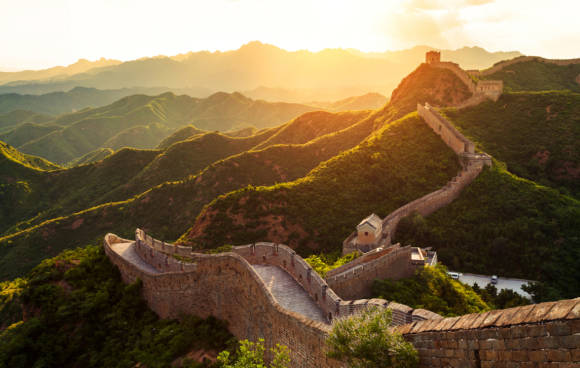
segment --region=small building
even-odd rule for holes
[[[369,216],[361,221],[357,226],[357,233],[356,244],[361,245],[374,244],[380,239],[382,230],[382,219],[377,215],[373,213]]]
[[[440,52],[438,51],[428,51],[426,54],[426,62],[427,64],[431,64],[440,62]]]

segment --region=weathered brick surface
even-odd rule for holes
[[[533,305],[478,314],[474,314],[434,321],[423,321],[414,323],[411,328],[404,326],[398,328],[408,340],[423,347],[432,346],[432,349],[418,349],[422,367],[436,367],[453,366],[458,359],[460,367],[575,367],[580,368],[580,334],[577,329],[580,324],[580,319],[567,319],[577,315],[572,313],[580,304],[580,298]],[[434,358],[442,359],[434,364]]]
[[[418,348],[422,367],[580,367],[580,321],[578,317],[580,298],[450,318],[419,321],[413,321],[414,310],[409,307],[379,299],[343,301],[311,270],[303,260],[284,247],[270,244],[261,244],[235,249],[236,253],[213,255],[194,254],[188,249],[170,249],[171,245],[149,239],[144,242],[135,244],[135,251],[151,266],[140,268],[113,250],[109,244],[122,241],[117,237],[109,234],[105,239],[105,252],[120,269],[124,282],[132,282],[139,278],[143,281],[143,294],[152,309],[162,317],[177,318],[185,314],[194,314],[204,317],[212,315],[228,322],[230,331],[237,337],[250,339],[265,338],[268,343],[281,343],[291,348],[292,367],[343,367],[342,363],[325,358],[325,342],[330,325],[310,320],[283,308],[277,303],[253,268],[250,262],[279,265],[298,280],[324,311],[333,311],[334,318],[371,305],[392,308],[395,319],[402,325],[396,328]],[[166,254],[177,254],[190,258],[190,262],[182,262]],[[426,312],[417,313],[417,317],[430,315]]]

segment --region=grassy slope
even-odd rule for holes
[[[5,216],[1,224],[0,231],[9,233],[32,225],[53,217],[65,215],[99,203],[99,198],[136,175],[152,160],[158,155],[159,151],[151,151],[128,149],[123,149],[101,161],[64,170],[57,170],[49,172],[42,172],[22,173],[22,165],[17,166],[19,170],[16,183],[26,180],[25,190],[18,195],[14,193],[5,197],[2,208],[5,212]],[[0,172],[6,174],[7,170],[0,168]],[[1,181],[10,184],[8,180]]]
[[[281,182],[294,180],[304,175],[319,163],[332,157],[341,151],[353,147],[359,143],[374,129],[399,116],[415,109],[417,100],[406,98],[398,105],[390,105],[343,131],[324,136],[304,145],[276,145],[259,151],[242,153],[236,156],[220,161],[204,170],[201,174],[179,182],[162,184],[143,194],[123,202],[106,204],[71,215],[51,220],[39,225],[35,222],[30,223],[33,227],[0,239],[0,263],[3,277],[18,275],[32,267],[45,257],[57,254],[60,250],[72,247],[78,242],[87,243],[100,240],[105,232],[112,231],[130,237],[136,227],[144,227],[158,237],[169,240],[178,238],[194,221],[202,206],[217,196],[248,185],[270,185]],[[413,81],[406,93],[436,104],[442,103],[440,98],[447,98],[438,87],[452,84],[456,78],[450,71],[421,67],[406,81]],[[436,74],[435,78],[429,77],[435,86],[426,85],[420,81],[419,73]],[[465,95],[461,90],[453,98],[459,98]],[[436,96],[429,97],[429,91],[435,92]]]
[[[115,152],[109,148],[101,148],[94,151],[88,153],[68,163],[67,166],[70,167],[78,166],[102,160]]]
[[[289,180],[294,180],[304,175],[322,161],[329,159],[342,150],[353,147],[371,133],[377,123],[374,116],[366,119],[342,131],[320,137],[307,144],[299,145],[275,145],[262,150],[244,152],[212,164],[198,175],[190,177],[182,181],[162,184],[140,195],[122,202],[101,205],[69,216],[53,219],[21,232],[0,239],[0,278],[18,275],[32,267],[44,258],[81,243],[99,242],[105,232],[112,231],[128,237],[134,232],[135,227],[142,227],[156,236],[167,240],[175,239],[187,229],[195,219],[202,207],[217,196],[248,185],[269,185]]]
[[[41,137],[62,128],[56,125],[42,125],[34,123],[22,123],[13,129],[4,133],[0,135],[0,140],[17,147],[27,142]]]
[[[563,66],[535,61],[527,61],[508,66],[503,69],[484,78],[485,79],[499,79],[504,81],[504,87],[506,91],[535,91],[558,90],[568,90],[576,92],[580,92],[580,84],[575,80],[580,73],[580,64],[574,64]]]
[[[304,178],[292,182],[269,187],[248,187],[216,199],[202,212],[191,229],[180,239],[181,243],[193,245],[197,248],[211,248],[228,243],[244,243],[262,240],[267,240],[286,243],[298,248],[306,255],[314,249],[330,251],[340,249],[342,241],[360,220],[370,213],[375,212],[383,216],[400,206],[445,184],[458,171],[458,163],[454,155],[415,114],[388,125],[371,138],[350,151],[345,152],[324,163]]]
[[[197,135],[202,134],[207,132],[202,130],[201,130],[192,125],[188,125],[188,126],[181,128],[174,132],[170,135],[165,138],[158,144],[157,149],[165,149],[175,143],[192,138]]]
[[[192,98],[188,96],[177,96],[171,93],[165,93],[158,96],[135,95],[124,98],[109,105],[93,109],[88,108],[74,113],[62,115],[52,122],[66,127],[62,129],[28,141],[20,147],[24,152],[43,156],[53,161],[62,163],[70,161],[96,149],[113,145],[110,140],[121,141],[114,144],[134,147],[153,148],[169,133],[193,121],[200,128],[208,130],[227,130],[243,125],[253,124],[259,127],[270,127],[292,118],[302,113],[317,109],[306,105],[282,103],[272,103],[251,100],[238,93],[217,93],[205,99]],[[150,126],[155,123],[160,124],[161,128],[154,134],[135,127],[142,126]]]
[[[516,277],[545,281],[557,290],[560,298],[577,297],[580,293],[580,273],[573,271],[580,269],[580,201],[561,195],[557,191],[518,177],[508,172],[502,164],[496,161],[493,168],[485,170],[472,184],[465,189],[457,200],[426,218],[402,221],[397,232],[395,241],[433,247],[438,250],[439,258],[451,268],[463,271]]]
[[[462,132],[478,143],[480,149],[507,163],[509,171],[518,175],[555,188],[563,188],[564,193],[568,192],[580,199],[580,124],[580,94],[567,92],[523,92],[504,94],[496,103],[489,101],[476,106],[460,110],[449,109],[444,112]]]
[[[321,111],[317,111],[304,114],[294,119],[291,123],[286,125],[270,137],[254,147],[257,149],[263,148],[275,144],[296,144],[305,143],[315,138],[347,127],[367,116],[371,111],[349,111],[337,113],[332,113]]]
[[[24,123],[41,123],[48,122],[54,118],[48,115],[40,114],[31,111],[23,110],[15,110],[4,114],[0,114],[0,133],[7,129],[11,129],[19,124]]]
[[[174,320],[160,320],[147,306],[141,295],[139,284],[124,285],[116,268],[105,255],[101,247],[90,246],[62,253],[57,257],[45,261],[22,279],[0,283],[0,367],[133,367],[142,365],[152,367],[167,367],[177,358],[197,349],[219,351],[229,347],[232,337],[223,323],[212,318],[204,320],[191,316],[179,322]]]
[[[160,143],[161,139],[171,133],[174,130],[158,123],[154,123],[152,124],[135,126],[124,130],[112,137],[102,144],[102,148],[110,148],[114,150],[117,150],[124,147],[129,147],[141,149],[146,149],[155,147]]]
[[[191,117],[189,111],[191,98],[184,96],[177,96],[167,93],[156,97],[140,96],[132,96],[122,100],[128,100],[120,106],[116,103],[110,106],[109,111],[103,108],[88,111],[81,114],[76,114],[80,119],[71,123],[63,117],[54,121],[69,124],[64,128],[32,141],[27,142],[19,148],[24,152],[45,156],[53,161],[62,163],[70,161],[100,147],[110,139],[124,130],[148,123],[159,123],[169,129],[177,127],[187,122]],[[131,144],[136,145],[137,141]]]
[[[442,264],[432,267],[425,267],[419,270],[411,277],[395,281],[387,279],[383,280],[375,280],[372,287],[373,297],[391,300],[417,308],[423,308],[445,316],[455,316],[473,313],[480,313],[492,309],[471,287],[453,279],[447,274],[447,270]]]
[[[2,178],[6,178],[11,175],[16,179],[20,178],[18,172],[28,172],[28,169],[37,170],[52,170],[59,169],[60,167],[42,158],[30,155],[24,154],[8,144],[0,141],[0,174]]]

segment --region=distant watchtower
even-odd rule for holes
[[[438,51],[428,51],[426,54],[426,63],[429,64],[436,63],[440,62],[440,52]]]

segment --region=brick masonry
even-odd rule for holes
[[[417,322],[396,328],[419,350],[421,367],[542,367],[580,367],[580,298],[513,308],[432,321]]]
[[[236,337],[250,339],[265,338],[267,344],[282,343],[291,349],[292,367],[343,367],[342,363],[326,358],[325,341],[331,325],[310,320],[279,305],[252,267],[250,262],[280,265],[294,277],[302,278],[302,283],[313,296],[325,289],[327,294],[320,294],[319,305],[332,311],[332,300],[339,300],[338,318],[370,305],[392,308],[397,330],[419,350],[421,367],[578,367],[580,360],[580,298],[443,319],[430,311],[420,310],[380,299],[345,301],[334,299],[336,294],[311,270],[303,260],[289,248],[282,245],[264,243],[234,248],[233,252],[211,255],[190,253],[173,245],[153,240],[138,229],[135,245],[138,253],[153,262],[155,271],[145,271],[137,262],[128,260],[115,251],[116,246],[130,242],[109,233],[104,239],[105,252],[119,269],[125,282],[133,282],[139,278],[143,284],[143,295],[152,309],[163,318],[178,318],[186,313],[205,317],[212,315],[227,322],[230,330]],[[161,250],[171,251],[170,247],[189,258],[188,262],[179,261]],[[295,272],[289,263],[295,261]]]

